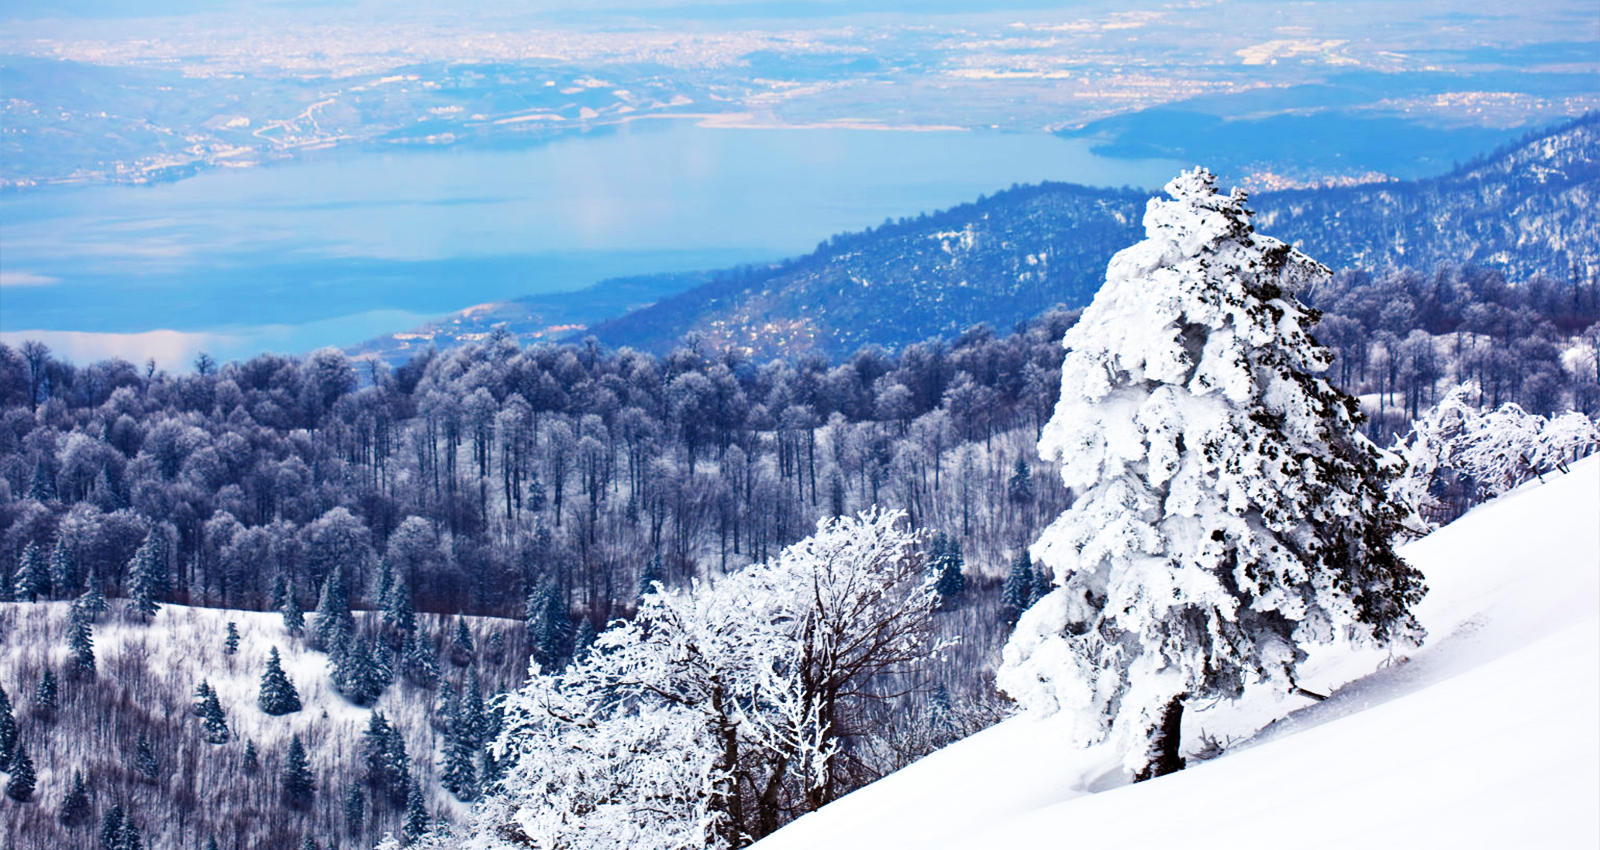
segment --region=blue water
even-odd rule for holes
[[[213,171],[169,185],[48,188],[0,197],[0,331],[7,341],[38,330],[69,356],[138,355],[137,345],[119,336],[161,329],[180,331],[194,344],[151,353],[171,360],[204,346],[222,358],[245,357],[262,347],[292,350],[351,343],[472,304],[581,286],[617,275],[719,267],[804,253],[830,235],[968,201],[1018,182],[1058,180],[1098,185],[1158,186],[1177,171],[1176,162],[1107,160],[1088,153],[1088,141],[1005,133],[702,128],[683,121],[652,121],[531,148],[322,152],[305,161],[250,169]]]

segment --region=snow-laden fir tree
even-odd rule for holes
[[[58,699],[58,689],[56,676],[52,670],[46,669],[43,673],[35,693],[34,706],[36,715],[44,719],[52,719],[57,709]]]
[[[295,591],[292,583],[287,583],[285,589],[282,602],[279,607],[285,629],[291,636],[299,636],[304,631],[304,616],[296,597]]]
[[[0,684],[0,771],[5,771],[11,768],[12,761],[17,751],[19,739],[19,730],[15,720],[12,704],[4,687]]]
[[[246,773],[252,775],[256,773],[259,768],[259,757],[258,752],[252,740],[247,740],[243,760],[243,766]]]
[[[302,707],[297,691],[282,669],[277,648],[273,646],[269,651],[266,668],[262,676],[258,705],[265,714],[279,716],[299,711]]]
[[[8,797],[19,802],[25,802],[30,799],[36,786],[36,777],[33,763],[24,746],[18,742],[9,767],[10,776],[5,789]]]
[[[407,795],[407,802],[402,827],[402,835],[407,843],[413,842],[427,833],[431,823],[431,819],[426,811],[425,800],[419,782],[412,777]]]
[[[147,780],[156,781],[160,771],[160,764],[156,756],[154,748],[147,736],[142,731],[137,740],[134,759],[134,766],[136,771]]]
[[[406,633],[399,661],[401,675],[410,683],[424,688],[431,687],[438,680],[440,673],[438,663],[428,641],[419,636],[416,631]]]
[[[51,588],[50,578],[47,558],[37,544],[30,541],[24,548],[20,558],[13,587],[13,595],[16,600],[32,602],[49,597]]]
[[[101,584],[98,572],[93,572],[88,581],[88,586],[85,590],[73,603],[75,616],[83,616],[87,622],[92,623],[98,620],[99,616],[108,610],[108,605],[101,589]]]
[[[280,783],[281,793],[284,804],[293,809],[301,810],[310,806],[315,793],[315,783],[309,767],[308,756],[299,736],[295,734],[292,738],[285,760]]]
[[[469,629],[463,617],[458,615],[455,626],[450,652],[450,659],[452,664],[463,667],[471,664],[475,656],[475,645]]]
[[[70,789],[64,798],[57,817],[64,827],[74,827],[87,823],[89,819],[91,805],[87,784],[80,770],[74,770],[73,781]]]
[[[119,804],[115,804],[103,815],[99,837],[101,850],[115,850],[119,844],[126,816],[123,807]]]
[[[230,621],[226,623],[226,629],[223,647],[224,654],[228,655],[232,655],[236,653],[239,645],[240,637],[236,622]]]
[[[214,744],[223,744],[229,740],[230,734],[227,724],[225,714],[221,707],[215,690],[207,686],[199,712],[202,721],[205,741]]]
[[[129,564],[128,596],[131,604],[131,609],[139,618],[149,620],[159,609],[158,595],[162,580],[158,573],[165,570],[160,531],[152,530],[147,535],[143,543],[136,551]]]
[[[1177,741],[1185,701],[1238,696],[1248,680],[1267,680],[1292,691],[1303,645],[1330,641],[1343,629],[1361,642],[1411,642],[1423,635],[1410,609],[1425,593],[1421,577],[1397,556],[1389,543],[1401,526],[1401,512],[1383,490],[1399,465],[1358,433],[1357,403],[1321,378],[1332,356],[1308,334],[1319,315],[1296,301],[1295,293],[1329,275],[1326,268],[1281,242],[1254,233],[1243,193],[1218,194],[1212,174],[1197,168],[1166,184],[1173,200],[1151,199],[1144,220],[1147,239],[1112,258],[1104,287],[1066,337],[1060,401],[1038,444],[1043,457],[1060,462],[1063,480],[1077,498],[1031,548],[1036,561],[1052,572],[1055,589],[1023,615],[1006,648],[997,684],[1032,710],[1072,712],[1077,738],[1085,744],[1115,735],[1137,779],[1180,769]]]
[[[68,646],[71,657],[70,674],[76,679],[94,679],[96,674],[96,664],[91,623],[92,615],[86,612],[92,610],[90,606],[75,604],[72,611],[68,635]]]
[[[1001,611],[1004,622],[1008,625],[1014,625],[1023,612],[1031,605],[1035,578],[1032,562],[1026,550],[1022,548],[1013,561],[1002,587],[1001,600]]]
[[[366,796],[359,785],[353,785],[345,796],[342,808],[346,834],[352,838],[359,838],[365,827]]]
[[[65,598],[78,593],[79,575],[76,561],[62,540],[58,539],[51,553],[49,567],[52,591],[57,598]]]
[[[410,774],[410,761],[406,751],[403,737],[398,729],[389,723],[382,711],[374,711],[369,718],[369,725],[363,736],[363,753],[366,769],[366,780],[380,799],[387,799],[396,806],[405,802]]]

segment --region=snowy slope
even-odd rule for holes
[[[1231,847],[1600,847],[1600,456],[1476,509],[1402,553],[1426,575],[1432,591],[1417,611],[1431,638],[1409,660],[1336,648],[1314,657],[1306,686],[1337,691],[1325,702],[1263,694],[1186,717],[1186,749],[1197,749],[1201,730],[1240,742],[1224,756],[1150,783],[1128,786],[1107,746],[1075,751],[1063,743],[1060,718],[1017,717],[956,744],[802,819],[756,845],[763,850],[877,848]]]

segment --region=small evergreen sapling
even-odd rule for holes
[[[136,771],[148,781],[155,781],[160,771],[160,766],[151,743],[145,734],[141,733],[138,738],[135,750],[134,766]]]
[[[103,815],[99,834],[101,850],[118,850],[121,840],[126,817],[124,809],[120,804],[115,804]]]
[[[464,667],[472,664],[475,656],[475,644],[463,616],[458,615],[450,652],[450,660],[454,665]]]
[[[19,746],[19,730],[14,717],[12,704],[4,687],[0,685],[0,771],[9,770]]]
[[[164,570],[160,532],[153,530],[147,534],[144,542],[135,553],[129,564],[128,596],[130,601],[130,610],[141,619],[148,620],[159,611],[158,595],[161,578],[157,573]]]
[[[428,832],[431,820],[426,810],[424,798],[420,785],[416,779],[411,778],[402,830],[402,835],[408,843],[416,841]]]
[[[223,744],[229,740],[230,734],[224,713],[214,689],[207,686],[200,712],[203,725],[205,740],[213,744]]]
[[[296,595],[292,586],[288,586],[285,591],[282,603],[279,607],[286,631],[292,636],[298,636],[302,634],[304,629],[304,616],[296,598]]]
[[[70,551],[59,538],[52,550],[49,563],[50,577],[53,594],[58,598],[65,598],[78,593],[79,575],[76,562]]]
[[[258,705],[263,712],[272,716],[280,716],[301,710],[302,706],[296,690],[282,669],[277,648],[273,646],[269,651],[267,665],[262,677]]]
[[[1008,625],[1014,625],[1023,612],[1032,604],[1035,579],[1031,559],[1025,549],[1021,549],[1012,563],[1002,588],[1001,611],[1004,622]]]
[[[229,621],[226,626],[226,633],[223,648],[224,655],[233,655],[237,653],[240,637],[236,622]]]
[[[58,691],[57,680],[52,670],[46,668],[35,691],[34,705],[36,714],[42,718],[47,719],[53,718],[58,706]]]
[[[259,757],[258,752],[252,740],[246,741],[246,748],[243,757],[243,767],[247,774],[255,774],[259,768]]]
[[[343,813],[347,835],[352,838],[359,838],[364,830],[365,822],[365,810],[366,798],[359,785],[353,785],[345,796],[343,804]]]
[[[91,624],[92,616],[87,606],[74,606],[68,636],[68,645],[72,660],[70,670],[73,677],[78,679],[91,680],[95,678],[97,671]]]
[[[49,597],[51,586],[47,559],[36,543],[30,541],[23,550],[15,578],[13,595],[16,600],[32,602]]]

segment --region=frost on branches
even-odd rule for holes
[[[919,534],[905,529],[899,512],[870,512],[820,523],[816,534],[787,548],[778,558],[684,592],[657,590],[644,596],[635,620],[615,623],[597,638],[591,650],[562,672],[544,673],[535,665],[528,685],[504,698],[505,727],[491,749],[510,765],[498,790],[478,807],[462,847],[673,849],[740,847],[836,797],[848,762],[842,743],[862,730],[861,709],[883,674],[916,662],[937,650],[928,637],[938,598],[923,568]]]
[[[1548,420],[1509,402],[1489,412],[1480,408],[1481,390],[1471,381],[1453,389],[1419,420],[1405,437],[1399,439],[1392,449],[1407,461],[1406,473],[1390,487],[1393,496],[1416,511],[1418,519],[1412,533],[1419,536],[1462,515],[1470,506],[1500,495],[1533,478],[1559,469],[1600,449],[1600,428],[1581,413],[1568,412]]]
[[[1126,754],[1125,764],[1140,779],[1180,769],[1177,741],[1184,700],[1238,696],[1247,681],[1269,681],[1290,689],[1306,643],[1331,641],[1341,628],[1362,642],[1416,642],[1424,632],[1409,611],[1425,592],[1422,580],[1390,547],[1403,515],[1384,490],[1400,465],[1357,432],[1357,403],[1321,378],[1332,356],[1307,333],[1319,314],[1296,301],[1295,293],[1328,275],[1327,268],[1275,239],[1254,234],[1243,193],[1218,194],[1209,171],[1185,172],[1165,187],[1174,200],[1151,199],[1144,220],[1147,239],[1117,254],[1093,303],[1066,336],[1061,398],[1038,444],[1042,455],[1057,460],[1077,500],[1042,535],[1030,552],[1053,576],[1054,589],[1023,615],[1004,652],[999,686],[1031,710],[1073,712],[1075,734],[1085,746],[1114,734]]]

